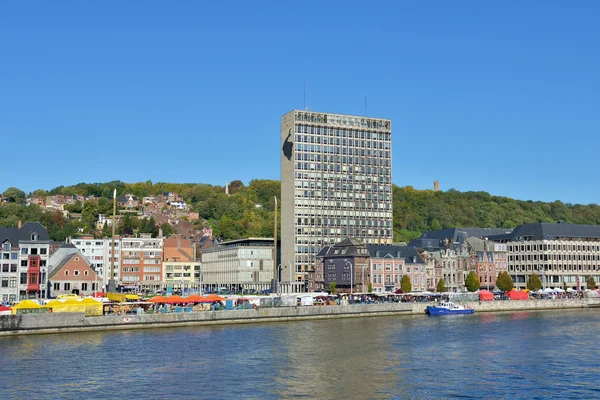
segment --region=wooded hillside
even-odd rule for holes
[[[0,205],[0,226],[16,226],[19,221],[41,221],[49,230],[52,239],[61,240],[70,235],[76,235],[80,229],[87,233],[92,233],[94,222],[100,213],[111,214],[113,188],[117,190],[118,195],[134,194],[140,197],[157,195],[163,192],[175,192],[182,195],[193,211],[197,211],[202,219],[212,226],[214,235],[225,240],[247,237],[268,237],[273,235],[274,195],[280,197],[280,185],[278,180],[253,180],[246,186],[240,181],[233,181],[230,185],[228,197],[224,187],[205,184],[184,184],[141,182],[129,184],[118,181],[89,184],[83,183],[71,186],[60,186],[49,191],[37,190],[28,196],[17,188],[9,188],[3,194],[9,201]],[[561,221],[571,223],[600,224],[600,207],[596,205],[567,204],[557,201],[551,203],[535,201],[523,201],[492,195],[485,192],[460,192],[452,189],[447,191],[417,190],[409,186],[401,187],[394,186],[393,192],[394,230],[395,241],[406,241],[419,236],[426,231],[449,227],[502,227],[513,228],[520,224],[539,221],[548,222]],[[42,197],[58,194],[102,197],[99,201],[73,205],[65,207],[72,212],[81,213],[81,221],[65,219],[60,211],[46,211],[35,205],[25,206],[25,198],[36,196]],[[149,224],[140,223],[137,228],[150,230]],[[196,226],[202,227],[205,222],[199,221]]]

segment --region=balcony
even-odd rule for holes
[[[35,292],[40,290],[40,255],[32,255],[28,257],[27,284],[27,292]]]

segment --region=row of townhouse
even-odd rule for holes
[[[373,292],[389,292],[397,290],[401,287],[401,279],[405,274],[409,277],[413,291],[435,291],[439,282],[443,280],[447,291],[460,292],[465,290],[465,278],[470,271],[476,272],[479,278],[481,288],[494,288],[497,273],[508,270],[507,245],[463,234],[457,240],[452,236],[463,231],[456,231],[447,237],[449,232],[443,232],[441,238],[432,238],[424,234],[420,241],[413,242],[409,245],[384,245],[364,244],[360,239],[348,238],[334,245],[325,247],[318,253],[314,271],[309,276],[309,290],[326,290],[331,282],[336,282],[336,290],[362,292],[370,288]]]
[[[0,228],[1,259],[0,264],[0,297],[4,303],[30,298],[44,298],[47,293],[47,285],[48,261],[50,246],[50,242],[47,229],[38,223],[27,222],[21,226],[20,222],[18,228]]]
[[[135,238],[126,238],[116,237],[114,241],[110,238],[98,239],[87,237],[73,239],[63,247],[71,247],[84,258],[86,262],[94,272],[93,280],[91,274],[88,281],[95,281],[96,277],[100,284],[96,285],[89,284],[89,288],[105,288],[112,272],[117,284],[125,289],[148,290],[163,290],[170,286],[175,289],[198,288],[201,280],[201,263],[197,261],[196,248],[180,235],[173,235],[167,238],[153,238],[145,233]],[[57,251],[53,257],[52,268],[63,262],[65,258],[73,255],[73,251],[63,250],[63,255]]]
[[[416,248],[399,245],[386,245],[366,244],[355,238],[347,238],[331,246],[326,246],[318,253],[314,271],[309,272],[308,291],[327,290],[331,282],[336,284],[336,290],[342,293],[364,293],[369,291],[378,292],[387,292],[399,289],[403,275],[409,276],[413,291],[423,291],[427,289],[427,274],[429,267]]]
[[[352,287],[354,291],[362,291],[366,285],[371,284],[374,291],[391,291],[399,288],[402,275],[410,275],[413,290],[435,291],[439,281],[443,279],[447,291],[458,292],[465,291],[465,279],[472,270],[477,274],[481,288],[495,289],[497,276],[502,272],[507,272],[512,278],[516,288],[524,290],[530,277],[535,274],[541,278],[544,287],[583,290],[589,277],[600,283],[600,226],[562,223],[532,223],[521,225],[514,229],[497,228],[451,228],[423,233],[421,237],[410,242],[408,246],[366,245],[356,239],[346,239],[336,245],[324,247],[318,255],[310,285],[310,289],[326,289],[330,282],[336,282],[336,286],[344,291]]]

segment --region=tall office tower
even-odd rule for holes
[[[309,271],[314,270],[315,256],[323,246],[333,244],[346,237],[361,238],[365,243],[382,244],[391,244],[393,239],[392,214],[392,179],[391,120],[306,111],[294,110],[282,116],[281,129],[282,150],[281,165],[281,282],[305,282]]]

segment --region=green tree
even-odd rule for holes
[[[371,282],[369,282],[368,287],[368,292],[371,293],[373,292],[373,286]]]
[[[102,238],[107,237],[112,237],[112,228],[106,223],[105,222],[102,228],[101,235]]]
[[[407,293],[411,292],[412,291],[412,287],[410,279],[411,278],[407,275],[403,275],[401,279],[400,285],[401,287],[402,292]]]
[[[137,230],[137,223],[131,218],[130,214],[126,213],[122,218],[121,229],[123,235],[126,236],[132,236],[135,230]]]
[[[496,281],[496,287],[501,290],[501,291],[506,292],[510,291],[514,286],[514,282],[510,276],[507,272],[504,271],[499,273],[497,278]]]
[[[436,291],[441,293],[446,291],[446,287],[444,279],[443,278],[439,280],[436,287]]]
[[[473,292],[477,291],[480,287],[480,283],[479,278],[475,272],[476,271],[470,271],[467,276],[465,280],[465,285],[468,291]]]
[[[542,282],[540,278],[537,274],[531,274],[527,282],[527,288],[532,291],[536,291],[540,289],[542,286]]]
[[[329,285],[329,291],[331,295],[332,293],[332,295],[336,293],[336,284],[335,282],[331,282]]]
[[[173,234],[176,233],[172,226],[168,223],[163,223],[160,228],[162,231],[163,238],[164,237],[168,237],[168,236]]]
[[[596,288],[596,283],[593,276],[590,275],[587,280],[586,283],[587,289],[588,289],[592,290]]]
[[[8,202],[16,203],[21,204],[25,202],[26,196],[25,192],[15,187],[9,187],[9,188],[5,190],[2,194],[5,198],[6,197]]]
[[[568,287],[566,282],[563,282],[563,290],[566,291],[567,291]]]

